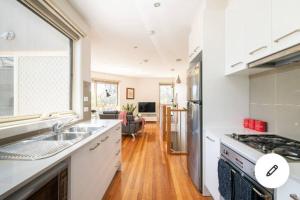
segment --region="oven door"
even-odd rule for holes
[[[268,190],[262,186],[257,182],[247,175],[239,168],[228,160],[222,156],[221,160],[222,159],[230,166],[231,174],[231,183],[232,187],[231,189],[232,193],[231,198],[232,196],[232,200],[236,200],[240,199],[239,194],[245,195],[245,190],[237,185],[237,181],[238,179],[242,179],[247,182],[250,187],[250,192],[251,200],[274,200],[273,193],[272,191]]]

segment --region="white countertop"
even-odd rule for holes
[[[35,178],[42,174],[46,171],[60,162],[66,159],[75,151],[91,141],[108,130],[120,123],[120,120],[94,120],[85,122],[79,124],[82,125],[92,125],[93,127],[98,126],[106,126],[98,132],[86,138],[72,146],[57,154],[51,157],[39,160],[31,161],[2,160],[0,160],[0,199],[4,198],[28,183]]]
[[[262,156],[264,155],[264,154],[232,138],[226,135],[234,133],[241,134],[273,134],[271,133],[263,133],[247,129],[243,129],[243,128],[239,129],[221,128],[211,128],[209,129],[204,130],[204,134],[212,134],[219,138],[221,142],[238,153],[242,155],[250,161],[254,163]],[[290,178],[291,178],[300,183],[300,162],[289,162],[290,168]],[[300,136],[290,135],[281,135],[281,136],[289,138],[300,141]]]

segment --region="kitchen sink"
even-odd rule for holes
[[[47,137],[46,137],[42,140],[47,140],[60,141],[69,140],[82,139],[88,134],[83,134],[67,133],[63,133],[55,135],[54,135]]]
[[[36,160],[45,158],[50,157],[62,151],[89,136],[104,128],[105,126],[94,127],[88,126],[80,126],[76,126],[70,127],[64,130],[60,133],[49,132],[48,134],[44,134],[20,141],[3,146],[0,146],[0,160]]]
[[[65,130],[64,129],[64,133],[81,133],[90,134],[94,133],[94,132],[99,130],[103,128],[104,127],[87,127],[79,126],[76,126],[69,128]]]

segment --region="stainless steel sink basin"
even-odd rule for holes
[[[91,135],[104,128],[104,126],[95,127],[83,126],[72,126],[74,127],[68,128],[61,133],[56,134],[56,133],[51,132],[31,138],[3,146],[0,146],[0,160],[36,160],[45,158],[50,157],[62,151],[78,142]]]
[[[102,129],[102,127],[87,127],[76,126],[69,128],[64,131],[66,133],[88,133],[90,134],[98,130]]]
[[[83,134],[67,133],[60,133],[62,134],[53,135],[45,138],[42,140],[50,140],[59,141],[70,140],[81,139],[85,137],[85,135]]]

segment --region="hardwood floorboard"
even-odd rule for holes
[[[146,124],[146,126],[143,134],[137,136],[135,140],[130,137],[123,137],[122,144],[122,170],[116,174],[103,199],[106,200],[172,200],[178,199],[191,200],[209,200],[212,198],[204,197],[196,190],[187,174],[186,159],[186,155],[169,155],[166,151],[166,146],[161,137],[159,127],[155,124]]]

